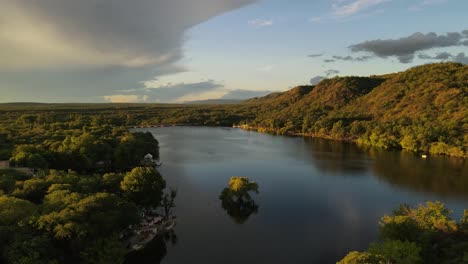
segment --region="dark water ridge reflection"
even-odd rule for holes
[[[382,214],[388,214],[400,203],[416,204],[431,200],[440,200],[454,211],[453,218],[459,218],[463,208],[468,208],[468,164],[465,160],[432,156],[425,159],[411,153],[385,151],[371,148],[367,149],[352,144],[311,138],[282,137],[229,128],[179,127],[140,129],[152,132],[160,142],[161,172],[170,186],[177,188],[178,194],[175,211],[178,218],[176,243],[158,241],[137,256],[140,263],[334,263],[345,255],[348,251],[365,249],[377,236],[378,222]],[[260,191],[251,205],[220,201],[220,194],[232,176],[245,176],[258,183]],[[158,245],[164,245],[163,253]]]

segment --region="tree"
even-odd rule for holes
[[[119,143],[114,153],[114,160],[113,165],[120,169],[128,169],[133,167],[138,166],[143,159],[146,154],[151,154],[155,160],[159,160],[159,145],[158,141],[154,138],[152,134],[148,132],[149,133],[127,133],[121,138]]]
[[[411,264],[423,263],[420,255],[421,249],[416,243],[407,241],[403,242],[399,240],[388,240],[382,243],[372,244],[368,250],[372,255],[377,256],[381,256],[384,261],[382,262],[385,263]]]
[[[33,168],[47,168],[48,164],[46,158],[46,152],[39,147],[32,145],[18,145],[14,150],[10,159],[13,164],[17,166],[21,166]]]
[[[166,184],[160,173],[156,169],[149,167],[137,167],[133,169],[133,170],[126,174],[121,184],[121,188],[128,197],[137,204],[146,207],[155,207],[159,206],[162,198],[163,190],[166,186]]]
[[[37,213],[37,209],[35,205],[31,202],[16,198],[12,197],[0,196],[0,253],[4,246],[9,244],[19,230],[19,224],[24,223],[27,218],[33,217]]]
[[[258,193],[258,185],[257,183],[252,181],[252,182],[246,177],[231,177],[229,183],[229,187],[224,189],[223,191],[227,196],[231,196],[236,197],[238,201],[239,200],[246,199],[246,200],[251,198],[249,192],[253,192]]]
[[[363,252],[353,251],[349,253],[340,261],[336,263],[339,264],[382,264],[382,257],[380,256],[376,256],[367,252]]]
[[[12,195],[16,197],[20,198],[39,204],[42,200],[51,184],[43,179],[39,178],[34,178],[18,183],[17,186]]]
[[[103,175],[102,180],[102,184],[106,191],[109,192],[116,193],[121,191],[120,186],[121,183],[125,176],[125,174],[119,173],[107,173]]]
[[[219,197],[222,202],[222,208],[234,219],[236,223],[241,224],[245,222],[249,218],[252,213],[258,212],[258,206],[252,198],[248,192],[253,192],[258,194],[258,184],[254,182],[249,181],[248,177],[231,177],[229,183],[229,187],[223,190]]]
[[[61,210],[56,211],[40,216],[37,222],[38,229],[48,232],[57,240],[65,242],[69,242],[75,245],[83,245],[89,241],[110,235],[116,232],[120,232],[128,226],[135,223],[138,219],[138,211],[134,205],[112,194],[104,193],[96,193],[75,202],[73,196],[69,196],[70,203]]]
[[[171,214],[171,209],[175,207],[175,198],[177,194],[177,191],[173,189],[171,189],[169,193],[165,193],[163,196],[162,200],[161,205],[164,211],[164,216],[167,220]]]
[[[119,239],[118,235],[115,234],[108,237],[100,238],[98,240],[94,241],[81,252],[81,258],[83,263],[94,264],[119,264],[124,263],[125,257],[127,251],[123,244]]]

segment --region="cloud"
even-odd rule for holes
[[[439,53],[434,56],[432,56],[425,54],[419,54],[418,57],[419,59],[428,60],[450,60],[456,62],[458,62],[464,64],[468,64],[468,58],[463,52],[459,53],[456,55],[451,54],[447,52],[441,52],[443,53]]]
[[[251,98],[264,96],[273,92],[274,91],[264,90],[259,90],[261,91],[255,90],[248,90],[239,89],[235,90],[231,90],[221,97],[221,99],[238,99],[242,100],[249,99]]]
[[[318,54],[311,54],[306,57],[315,58],[320,57],[324,55],[325,54],[322,53]]]
[[[443,53],[438,53],[438,54],[434,56],[430,56],[426,54],[420,54],[417,56],[421,59],[425,59],[442,60],[446,60],[452,58],[452,55],[450,53],[446,52],[441,52]]]
[[[263,27],[272,26],[274,23],[274,21],[270,19],[255,19],[248,21],[248,24],[252,26],[259,27]]]
[[[327,78],[323,76],[316,76],[310,79],[310,81],[311,85],[315,85],[319,83],[321,81]]]
[[[340,71],[335,69],[330,69],[326,71],[325,70],[325,75],[328,77],[334,75],[336,75],[340,73]]]
[[[340,73],[340,71],[335,69],[331,69],[324,71],[323,75],[316,76],[310,79],[310,83],[313,85],[316,85],[321,81],[330,77],[335,76]]]
[[[124,84],[127,88],[134,88],[139,81],[163,74],[177,73],[185,69],[177,63],[183,56],[183,45],[187,38],[185,32],[194,26],[216,16],[254,2],[256,0],[137,0],[133,1],[121,0],[42,0],[38,1],[20,0],[0,0],[0,71],[2,75],[0,82],[0,93],[7,94],[7,89],[19,91],[16,95],[51,94],[73,92],[73,88],[92,93],[87,95],[104,95],[114,89],[120,89]],[[74,83],[78,79],[80,84]],[[119,81],[114,81],[115,76]]]
[[[327,63],[335,62],[335,60],[331,59],[325,59],[324,62]]]
[[[372,56],[361,56],[357,57],[347,56],[332,56],[334,60],[350,61],[354,61],[361,62],[366,61],[372,58]]]
[[[126,95],[116,94],[118,95],[104,96],[104,100],[109,102],[116,103],[133,103],[138,102],[145,101],[143,97],[141,99],[139,96],[135,95]]]
[[[433,32],[425,34],[417,32],[407,37],[405,37],[398,39],[392,39],[380,40],[382,39],[367,41],[349,46],[352,52],[368,52],[377,57],[386,58],[393,56],[397,57],[401,63],[409,63],[413,61],[416,52],[436,48],[448,47],[464,45],[463,39],[465,36],[458,32],[451,32],[444,35],[443,34],[439,35]]]
[[[453,55],[453,59],[456,63],[457,62],[464,64],[468,64],[468,56],[465,55],[465,53],[459,53],[458,55],[454,56]]]
[[[211,80],[194,83],[179,83],[175,84],[171,83],[156,87],[150,86],[148,82],[145,88],[118,91],[118,94],[115,94],[103,96],[104,100],[114,102],[127,100],[127,102],[149,102],[172,103],[178,103],[186,101],[202,99],[199,94],[203,94],[217,92],[221,95],[225,93],[223,90],[224,86]]]
[[[411,11],[419,11],[426,7],[431,6],[444,4],[445,3],[449,1],[447,0],[425,0],[409,7],[408,9]]]
[[[269,73],[273,71],[273,69],[277,66],[273,64],[267,64],[269,65],[265,65],[261,67],[257,68],[257,70],[263,73]]]
[[[146,88],[125,90],[119,91],[117,94],[102,96],[105,101],[116,103],[140,103],[144,102],[161,103],[182,103],[192,101],[211,99],[232,99],[243,100],[266,95],[273,92],[268,90],[242,90],[244,89],[230,90],[226,89],[223,85],[218,83],[213,80],[208,80],[195,83],[179,83],[175,84],[171,83],[155,87],[153,82],[146,82],[147,86]]]
[[[337,17],[343,17],[350,16],[369,8],[383,3],[388,1],[390,0],[359,0],[347,1],[341,0],[336,2],[332,5],[333,11],[333,15]]]
[[[310,19],[313,22],[322,22],[326,20],[337,20],[342,19],[353,16],[363,11],[367,10],[392,0],[334,0],[331,7],[332,10],[328,13],[324,15],[314,17]]]

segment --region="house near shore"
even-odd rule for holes
[[[149,153],[144,156],[142,162],[141,160],[141,165],[143,166],[150,167],[154,167],[159,165],[158,161],[153,158],[155,157],[151,154]]]

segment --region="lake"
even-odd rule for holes
[[[348,251],[366,249],[369,243],[377,239],[379,219],[385,214],[390,214],[400,203],[417,204],[432,200],[442,201],[454,211],[453,218],[460,219],[464,208],[468,208],[468,164],[465,160],[431,156],[426,159],[411,153],[363,148],[347,143],[309,138],[276,136],[231,128],[185,127],[168,127],[137,130],[150,132],[160,141],[160,154],[162,165],[159,169],[169,186],[177,189],[175,214],[178,218],[175,234],[171,239],[155,241],[135,257],[139,262],[172,264],[193,263],[334,263],[344,257]],[[228,183],[231,176],[245,176],[259,184],[259,194],[254,194],[253,198],[258,208],[240,216],[231,216],[222,208],[219,196]]]

